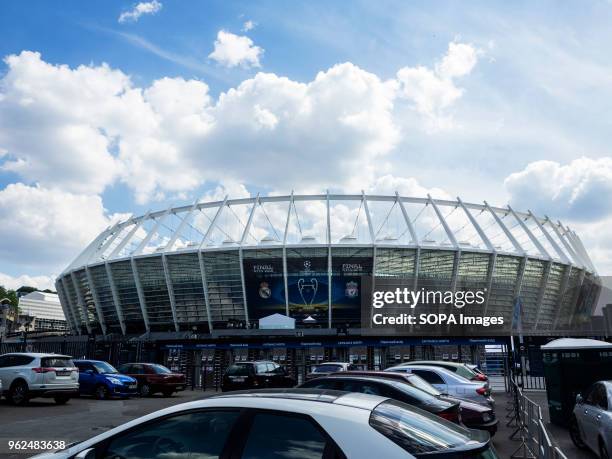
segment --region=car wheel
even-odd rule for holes
[[[95,398],[99,400],[104,400],[108,398],[108,390],[106,386],[104,385],[98,385],[95,389],[94,394]]]
[[[53,398],[56,404],[61,405],[65,404],[69,401],[70,397],[66,396],[58,396]]]
[[[22,381],[16,381],[11,387],[9,391],[8,398],[10,402],[14,405],[18,406],[26,404],[28,401],[28,388],[26,383]]]
[[[173,395],[174,391],[172,390],[166,390],[162,391],[163,396],[166,397],[171,397]]]
[[[581,436],[577,420],[575,416],[573,416],[570,422],[569,431],[571,439],[575,446],[581,449],[585,449],[586,445],[582,439]]]
[[[146,384],[142,384],[139,389],[139,392],[142,397],[147,397],[151,395],[151,390],[150,385],[145,383]]]
[[[599,455],[600,459],[610,459],[607,449],[603,441],[603,440],[600,439],[599,444],[600,442],[599,449],[600,450]]]

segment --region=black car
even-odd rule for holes
[[[461,421],[467,427],[475,429],[487,431],[491,436],[495,435],[498,425],[498,421],[492,408],[482,405],[471,400],[451,396],[441,392],[418,375],[410,373],[375,371],[352,371],[348,374],[378,378],[386,378],[406,383],[411,386],[424,391],[440,399],[460,404]]]
[[[352,376],[345,372],[341,374],[317,378],[304,383],[298,388],[324,389],[371,394],[389,398],[411,405],[439,416],[442,418],[458,424],[461,422],[458,402],[452,402],[438,398],[426,392],[399,381],[388,379],[356,375]]]
[[[296,382],[293,378],[289,376],[284,368],[276,363],[269,361],[254,361],[250,362],[238,362],[233,364],[228,367],[223,377],[221,389],[225,392],[226,391],[266,388],[287,388],[294,387]]]

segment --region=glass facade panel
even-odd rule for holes
[[[167,262],[175,298],[177,313],[177,319],[180,328],[185,328],[190,329],[194,325],[203,325],[207,330],[208,324],[208,320],[201,274],[198,256],[196,253],[186,253],[178,255],[172,255],[167,257]]]
[[[243,321],[245,320],[243,295],[241,277],[240,257],[237,250],[229,251],[209,252],[203,254],[210,305],[211,318],[213,322],[213,327],[218,328],[225,328],[228,324],[228,319]]]
[[[122,261],[109,264],[111,269],[120,304],[123,314],[127,332],[142,333],[144,329],[144,320],[142,314],[139,300],[135,282],[130,261]]]
[[[101,265],[89,268],[98,299],[100,308],[107,328],[107,333],[117,332],[121,332],[120,324],[113,298],[109,280],[104,265]]]
[[[541,260],[528,259],[522,281],[520,295],[523,307],[523,315],[522,322],[524,330],[531,329],[535,326],[540,290],[543,286],[544,274],[545,274],[546,262]]]
[[[77,326],[79,329],[83,330],[85,326],[85,317],[82,309],[79,304],[75,288],[70,275],[66,275],[63,280],[64,291],[70,307]]]
[[[85,270],[75,271],[74,276],[76,283],[76,288],[78,288],[86,310],[86,317],[93,331],[99,333],[103,332],[100,326],[94,301],[93,295],[89,286],[89,282]]]
[[[545,287],[542,293],[542,298],[536,326],[537,330],[548,330],[552,329],[557,311],[560,306],[559,299],[560,292],[562,285],[566,267],[563,265],[556,263],[552,263],[547,279]]]
[[[459,261],[457,275],[456,291],[473,291],[471,292],[483,291],[488,288],[488,274],[491,267],[491,255],[484,253],[470,253],[462,252]],[[480,316],[484,313],[484,302],[482,305],[474,304],[465,307],[463,311],[467,314],[475,316]]]
[[[170,301],[161,256],[136,259],[136,264],[140,282],[142,287],[149,323],[151,330],[168,331],[175,331]]]
[[[492,278],[491,290],[489,296],[487,310],[487,314],[493,316],[503,316],[505,323],[512,323],[514,302],[515,302],[516,289],[520,267],[523,259],[518,257],[501,255],[496,256],[495,266]]]

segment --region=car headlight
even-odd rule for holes
[[[122,384],[120,380],[116,378],[111,377],[107,377],[107,380],[111,383],[115,385],[120,385]]]
[[[485,412],[482,416],[483,422],[488,422],[492,420],[492,415],[490,413]]]

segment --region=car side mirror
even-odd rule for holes
[[[583,402],[583,398],[581,394],[577,394],[576,397],[576,404],[581,405]]]
[[[76,455],[73,457],[76,459],[95,459],[96,455],[96,452],[94,448],[89,448],[80,452]],[[89,370],[87,371],[91,371],[93,370]]]

